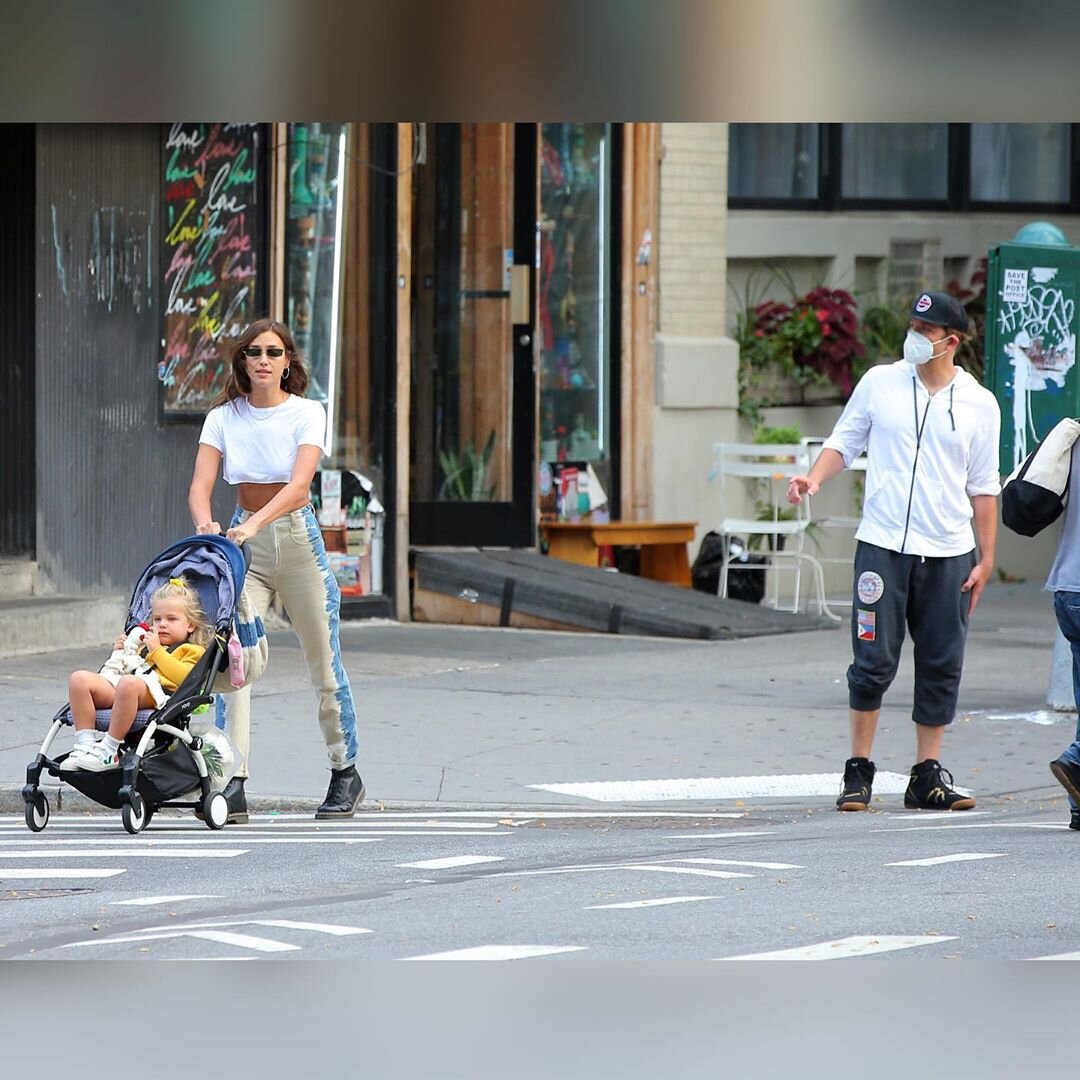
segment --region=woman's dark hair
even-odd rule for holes
[[[269,318],[261,318],[251,323],[240,336],[232,341],[226,349],[231,362],[231,370],[223,390],[212,403],[212,407],[234,401],[239,397],[250,394],[251,384],[246,369],[244,349],[260,335],[268,331],[277,335],[285,346],[287,362],[287,376],[282,380],[281,387],[288,392],[303,397],[309,380],[308,375],[291,332],[285,324]]]

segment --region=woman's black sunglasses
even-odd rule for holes
[[[244,354],[250,358],[258,358],[262,356],[263,352],[263,348],[259,346],[249,345],[243,349]],[[285,350],[280,347],[269,346],[265,348],[266,355],[271,358],[279,358],[284,355]]]

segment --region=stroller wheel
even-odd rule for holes
[[[144,800],[136,791],[131,794],[131,804],[124,804],[121,808],[122,822],[126,831],[133,835],[143,830],[149,822],[152,812],[147,808]]]
[[[25,818],[28,828],[35,833],[44,830],[49,820],[50,808],[47,798],[43,792],[39,789],[34,791],[32,798],[25,803]]]
[[[229,812],[228,802],[224,794],[220,791],[211,793],[204,799],[202,809],[205,822],[213,831],[223,829],[227,823]]]

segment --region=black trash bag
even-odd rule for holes
[[[763,565],[766,561],[762,556],[750,554],[742,540],[734,536],[725,538],[714,531],[709,531],[703,539],[698,554],[691,569],[692,585],[695,590],[718,595],[725,541],[728,546],[729,569],[728,574],[728,598],[756,604],[761,602],[765,589],[765,573],[761,570],[743,569],[750,565]]]

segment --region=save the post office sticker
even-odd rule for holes
[[[860,576],[857,583],[857,593],[860,603],[867,605],[875,604],[882,597],[884,590],[884,583],[882,578],[878,573],[871,571],[865,571]]]

